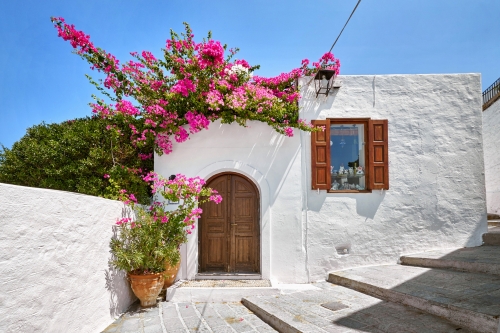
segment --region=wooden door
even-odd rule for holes
[[[224,173],[209,179],[207,186],[216,189],[223,198],[222,202],[218,205],[211,202],[206,203],[202,205],[203,212],[199,224],[199,246],[200,272],[223,272],[246,273],[260,273],[260,237],[259,214],[259,196],[256,187],[245,177],[232,173]]]

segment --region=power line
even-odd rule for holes
[[[351,13],[344,26],[337,37],[330,49],[329,52],[331,52],[341,35],[357,8],[361,1],[362,0],[358,0],[357,4],[356,5]],[[318,73],[319,69],[318,69],[314,71],[311,79],[307,84],[309,85],[314,78],[317,73]]]
[[[356,5],[350,15],[344,26],[340,32],[338,36],[333,44],[330,49],[329,52],[331,52],[341,35],[347,25],[357,8],[361,1],[362,0],[358,0],[357,4]]]

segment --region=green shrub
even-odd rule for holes
[[[36,125],[28,129],[26,135],[16,142],[10,150],[2,145],[0,152],[0,182],[26,186],[53,189],[81,193],[113,199],[117,199],[121,188],[127,189],[129,193],[134,193],[140,202],[149,204],[150,190],[148,184],[141,180],[141,176],[153,169],[153,158],[144,160],[139,158],[139,154],[149,155],[153,152],[152,142],[145,142],[143,146],[139,148],[132,146],[129,139],[131,132],[129,128],[124,126],[118,130],[116,126],[108,130],[109,124],[106,120],[95,117],[86,117],[60,123]],[[135,127],[142,128],[139,120]]]

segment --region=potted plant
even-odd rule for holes
[[[216,191],[209,188],[204,188],[205,181],[199,177],[191,178],[179,174],[173,179],[167,180],[152,172],[143,179],[151,184],[153,196],[152,204],[146,207],[138,204],[134,195],[121,190],[122,200],[131,207],[135,214],[135,218],[127,217],[121,219],[117,222],[118,228],[117,236],[112,239],[110,245],[113,258],[110,263],[115,267],[126,271],[133,291],[140,300],[143,307],[154,306],[156,303],[156,299],[164,285],[166,265],[175,266],[180,262],[179,246],[187,241],[187,235],[191,233],[195,226],[194,222],[203,211],[197,205],[209,201],[220,203],[223,198]],[[173,202],[177,204],[168,204]]]

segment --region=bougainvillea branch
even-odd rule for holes
[[[300,97],[296,81],[299,77],[311,74],[317,68],[329,68],[339,72],[341,62],[328,52],[309,68],[309,60],[303,60],[301,67],[272,78],[257,77],[252,74],[260,66],[252,66],[245,60],[233,60],[237,50],[233,49],[227,50],[227,46],[211,39],[210,32],[207,39],[199,43],[195,42],[190,26],[185,23],[185,32],[180,36],[172,31],[163,51],[162,57],[155,57],[151,52],[131,53],[134,59],[121,64],[117,58],[104,50],[93,45],[89,36],[66,23],[63,18],[51,18],[60,37],[69,42],[78,54],[89,62],[94,69],[104,74],[106,78],[100,83],[90,81],[109,97],[112,103],[106,103],[101,98],[91,105],[94,113],[104,118],[122,120],[142,119],[145,127],[138,129],[130,124],[133,134],[131,138],[133,143],[140,146],[149,140],[154,140],[156,152],[160,154],[172,152],[172,140],[182,142],[188,139],[189,135],[208,128],[210,122],[220,119],[222,123],[236,122],[244,127],[249,120],[265,122],[278,132],[292,137],[294,128],[306,131],[313,131],[312,125],[299,118],[298,101]]]

